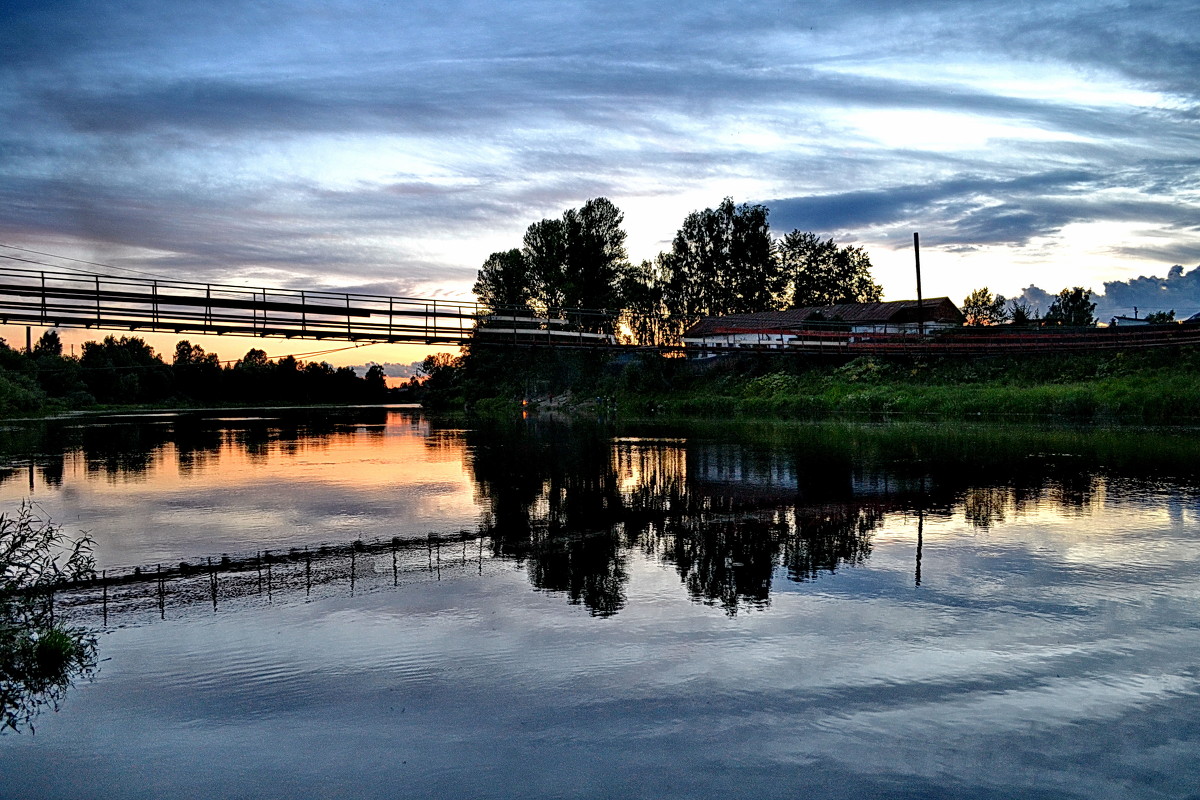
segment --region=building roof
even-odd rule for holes
[[[835,305],[803,307],[786,311],[774,311],[706,317],[702,318],[685,332],[684,337],[693,338],[731,330],[784,330],[808,327],[818,321],[865,324],[900,324],[917,322],[919,312],[926,322],[964,322],[964,315],[948,297],[925,298],[919,308],[917,300],[903,300],[884,302],[839,304]]]

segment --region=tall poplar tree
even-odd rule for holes
[[[824,239],[813,233],[794,230],[783,238],[779,247],[780,266],[790,291],[788,307],[793,308],[851,303],[878,302],[882,297],[882,288],[874,282],[870,273],[871,263],[868,255],[862,248],[853,246],[839,247],[832,238]]]
[[[783,286],[774,254],[774,244],[770,236],[766,206],[744,204],[736,207],[731,198],[727,198],[716,208],[693,212],[687,216],[673,241],[671,250],[660,257],[664,286],[664,303],[669,313],[685,317],[769,310],[777,306]]]

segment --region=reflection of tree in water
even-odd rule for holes
[[[573,603],[583,603],[594,615],[607,616],[616,613],[625,604],[626,550],[618,528],[612,524],[620,518],[623,505],[609,455],[608,439],[600,431],[581,429],[568,440],[553,434],[570,431],[541,431],[533,424],[507,426],[503,430],[467,431],[468,456],[480,499],[487,508],[482,525],[490,535],[494,554],[526,563],[532,584],[539,589],[565,592]]]
[[[1121,470],[1145,468],[1143,461],[1124,462],[1125,449],[1114,448],[1107,463],[1059,451],[1061,442],[1052,436],[1053,448],[1042,454],[1023,439],[948,438],[944,429],[894,431],[888,428],[798,428],[804,439],[770,436],[758,441],[724,431],[707,439],[613,438],[613,431],[596,424],[570,424],[537,418],[527,422],[465,432],[471,469],[495,554],[525,562],[534,587],[561,592],[597,614],[614,614],[624,603],[629,550],[636,547],[676,569],[691,598],[723,607],[729,613],[766,605],[777,574],[797,583],[865,563],[872,550],[871,535],[888,511],[916,511],[948,518],[960,512],[976,528],[996,526],[1028,508],[1082,512],[1119,482]]]
[[[787,535],[787,526],[778,520],[748,519],[715,521],[690,517],[666,523],[653,548],[662,560],[675,566],[692,598],[710,604],[719,604],[733,615],[741,603],[762,607],[768,602],[772,575],[777,564],[781,544]]]
[[[239,452],[252,460],[263,461],[275,450],[286,455],[310,448],[322,448],[338,436],[381,436],[390,416],[387,408],[367,408],[345,409],[272,409],[269,417],[213,418],[200,412],[145,417],[51,420],[19,430],[18,436],[8,431],[0,433],[0,461],[11,459],[35,461],[38,474],[47,486],[62,486],[65,462],[74,454],[81,455],[88,474],[105,476],[114,482],[136,480],[155,467],[173,445],[179,470],[186,475],[203,469],[227,451]],[[0,469],[0,483],[25,478],[25,467]]]
[[[797,511],[796,534],[787,539],[783,559],[790,579],[797,582],[815,579],[821,573],[833,573],[841,566],[862,566],[872,551],[870,535],[883,521],[883,511],[879,507],[840,505]]]
[[[662,528],[662,534],[647,537],[648,550],[677,569],[691,597],[705,603],[719,605],[732,616],[742,607],[765,608],[777,568],[785,568],[788,580],[799,582],[813,580],[823,573],[835,573],[840,566],[862,566],[871,552],[870,534],[882,521],[882,512],[876,508],[832,505],[818,508],[797,508],[791,513],[783,510],[761,516],[735,519],[708,519],[694,515],[667,522]]]
[[[58,582],[85,576],[93,572],[88,540],[66,543],[57,527],[36,517],[32,506],[24,503],[15,514],[0,514],[0,732],[33,729],[33,720],[44,707],[58,710],[73,680],[93,674],[96,666],[96,637],[92,632],[67,625],[54,614],[53,589]]]
[[[791,580],[804,581],[845,564],[862,564],[870,551],[869,533],[880,523],[882,512],[830,501],[814,508],[796,500],[800,495],[850,496],[849,464],[798,469],[773,463],[771,454],[736,448],[687,448],[681,443],[614,443],[608,430],[593,426],[565,426],[545,419],[464,433],[478,498],[485,508],[483,524],[496,555],[523,561],[535,588],[564,592],[573,603],[583,603],[594,615],[614,615],[624,604],[628,554],[634,546],[676,568],[692,599],[721,606],[733,615],[740,606],[765,606],[776,569],[782,566]],[[777,486],[752,481],[753,475],[764,475]]]

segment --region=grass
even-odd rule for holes
[[[862,358],[840,366],[817,366],[749,359],[693,367],[697,375],[678,374],[671,386],[640,387],[618,393],[626,412],[654,411],[689,416],[770,416],[788,418],[863,417],[900,415],[950,418],[1043,419],[1164,424],[1200,421],[1200,363],[1195,352],[1167,357],[1163,354],[1135,354],[1081,355],[1040,361],[892,363]]]

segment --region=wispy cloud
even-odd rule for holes
[[[7,123],[0,132],[0,238],[110,253],[150,269],[226,281],[251,275],[300,286],[322,281],[405,290],[464,281],[490,251],[515,243],[526,224],[601,193],[654,218],[631,220],[633,257],[650,257],[687,212],[729,196],[768,203],[776,230],[796,227],[846,235],[869,246],[887,247],[887,234],[914,227],[939,230],[938,245],[947,255],[1007,247],[1033,282],[1041,272],[1028,256],[1102,247],[1113,262],[1097,265],[1097,279],[1199,260],[1197,118],[1200,101],[1200,62],[1191,3],[1160,3],[830,2],[817,12],[786,3],[696,3],[668,10],[638,2],[381,4],[213,3],[75,1],[55,4],[9,3],[1,35],[0,102]],[[1072,238],[1078,226],[1097,222],[1146,231],[1097,244]]]

